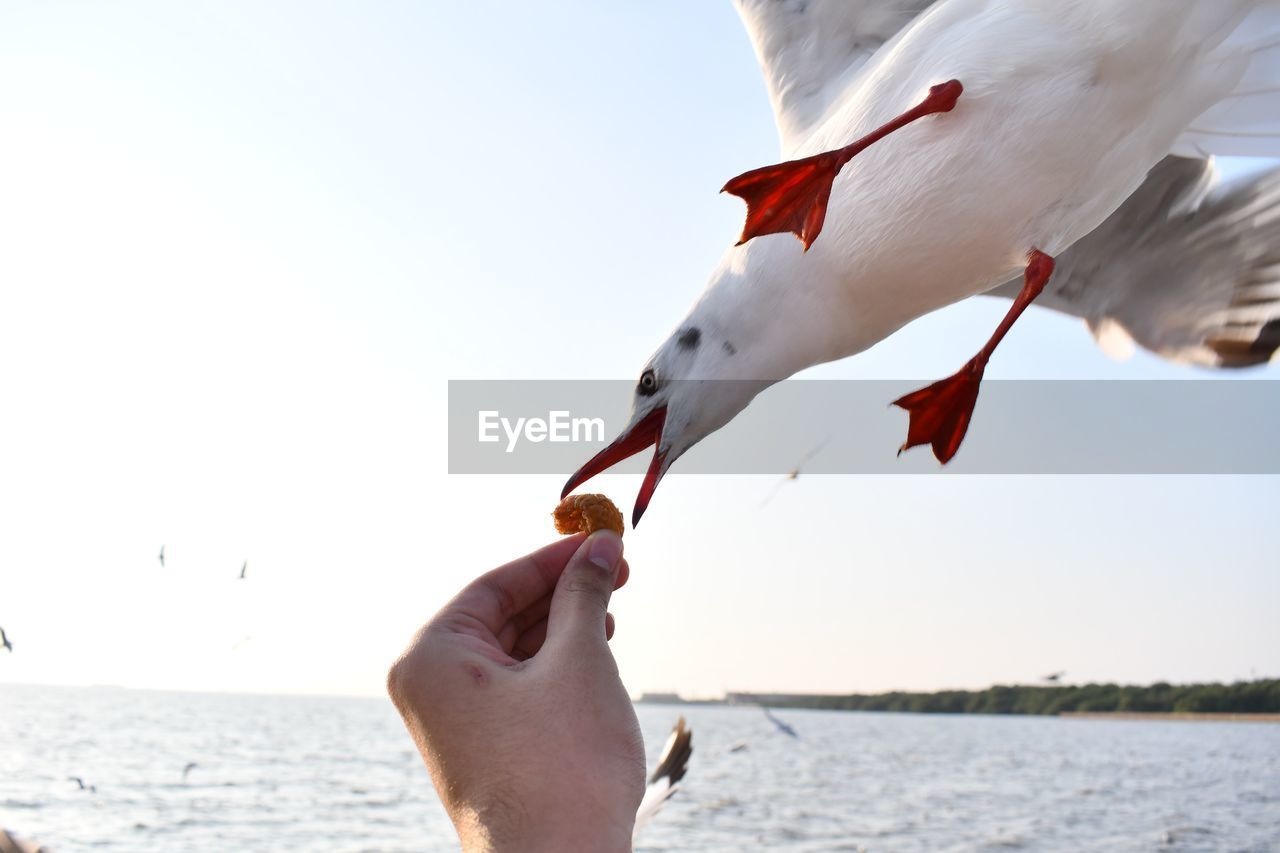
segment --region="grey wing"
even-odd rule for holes
[[[933,4],[935,0],[733,0],[751,40],[764,76],[785,154],[821,120],[833,102],[876,51]]]
[[[1171,361],[1211,367],[1238,368],[1268,363],[1280,350],[1280,167],[1238,182],[1221,192],[1211,192],[1217,173],[1211,160],[1168,157],[1154,168],[1138,191],[1096,230],[1060,255],[1055,276],[1035,304],[1085,319],[1101,346],[1118,356],[1134,342]],[[1013,298],[1021,286],[1019,279],[994,288],[989,295]]]

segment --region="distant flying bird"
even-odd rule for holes
[[[2,627],[0,627],[0,643],[8,652],[12,653],[13,647]]]
[[[1047,682],[1057,683],[1066,674],[1065,671],[1059,671],[1044,676],[1043,680]]]
[[[736,753],[744,751],[749,748],[749,743],[745,740],[738,740],[730,748],[729,753]]]
[[[769,708],[765,706],[760,706],[765,715],[775,726],[781,732],[793,738],[799,739],[799,735],[793,727],[773,715]]]
[[[804,466],[816,456],[828,444],[830,439],[828,438],[822,441],[801,459],[794,468],[779,481],[761,504],[761,508],[770,503],[786,483],[798,480]]]
[[[1274,0],[1119,2],[1115,0],[939,0],[735,0],[765,78],[781,144],[780,162],[731,178],[723,190],[747,202],[746,222],[737,245],[728,247],[703,294],[643,368],[633,393],[631,419],[618,437],[570,478],[564,493],[634,454],[654,448],[631,518],[638,523],[663,476],[688,450],[736,417],[762,390],[809,367],[860,354],[923,315],[986,292],[1015,300],[986,342],[956,374],[895,401],[909,415],[903,450],[928,444],[942,464],[954,457],[970,424],[985,369],[1007,332],[1034,302],[1081,316],[1097,331],[1118,331],[1167,358],[1221,368],[1265,364],[1280,350],[1280,222],[1277,172],[1219,196],[1184,192],[1186,172],[1213,174],[1212,156],[1280,157],[1280,18]]]
[[[86,784],[80,776],[70,776],[67,780],[76,782],[78,785],[80,790],[88,791],[92,793],[96,793],[96,786]]]
[[[183,770],[182,775],[184,782],[186,781],[191,771],[197,768],[198,764],[194,762],[190,762],[185,765]]]
[[[163,545],[159,553],[159,563],[163,568],[165,564],[165,549]]]
[[[239,575],[239,579],[245,579],[246,577],[247,563],[247,559],[243,564]]]
[[[692,733],[686,726],[685,718],[680,716],[651,775],[642,801],[637,811],[633,832],[633,841],[640,831],[657,813],[666,801],[673,796],[685,774],[693,749],[691,741]]]

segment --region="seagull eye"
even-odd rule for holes
[[[651,369],[644,371],[641,377],[636,392],[643,396],[649,396],[656,392],[658,383],[654,371]]]

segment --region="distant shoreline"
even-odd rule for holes
[[[1118,719],[1230,720],[1280,722],[1280,679],[1263,679],[1245,682],[1174,685],[1163,682],[1145,686],[1104,683],[1068,684],[1004,684],[980,690],[948,690],[926,693],[899,691],[877,694],[797,694],[728,692],[719,700],[699,700],[697,704],[717,704],[846,711],[1051,716],[1075,716]],[[684,703],[679,694],[650,692],[640,696],[640,703]]]
[[[1104,712],[1070,711],[1061,713],[1057,716],[1064,718],[1114,720],[1214,722],[1280,723],[1280,714],[1270,713],[1155,712]]]
[[[972,713],[963,711],[947,712],[925,712],[901,710],[858,710],[853,713],[880,714],[908,714],[936,716],[1031,717],[1090,720],[1190,722],[1280,723],[1280,713],[1151,712],[1090,712],[1070,711],[1051,714]],[[645,698],[634,702],[638,705],[681,706],[754,707],[761,707],[728,702],[718,699],[673,700]],[[767,706],[791,710],[840,710],[844,709],[789,705]]]

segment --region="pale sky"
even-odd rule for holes
[[[465,378],[632,378],[693,300],[741,223],[741,202],[716,192],[729,176],[777,159],[776,135],[749,44],[729,3],[389,3],[48,4],[25,0],[0,5],[0,250],[0,619],[16,648],[0,658],[0,681],[285,692],[380,693],[385,669],[415,628],[472,576],[547,542],[562,477],[449,477],[445,443],[446,381]],[[1179,681],[1280,675],[1275,478],[805,478],[759,509],[774,479],[681,477],[677,465],[627,546],[633,582],[615,598],[616,654],[629,689],[714,694],[724,690],[861,691],[984,686],[1068,670],[1068,680]],[[812,376],[934,379],[952,373],[986,338],[1006,306],[982,299],[927,317],[865,355],[813,371]],[[987,373],[1002,378],[1175,378],[1202,375],[1143,355],[1120,365],[1101,355],[1080,323],[1034,310],[1018,324]],[[593,483],[629,508],[640,478],[606,475]]]

